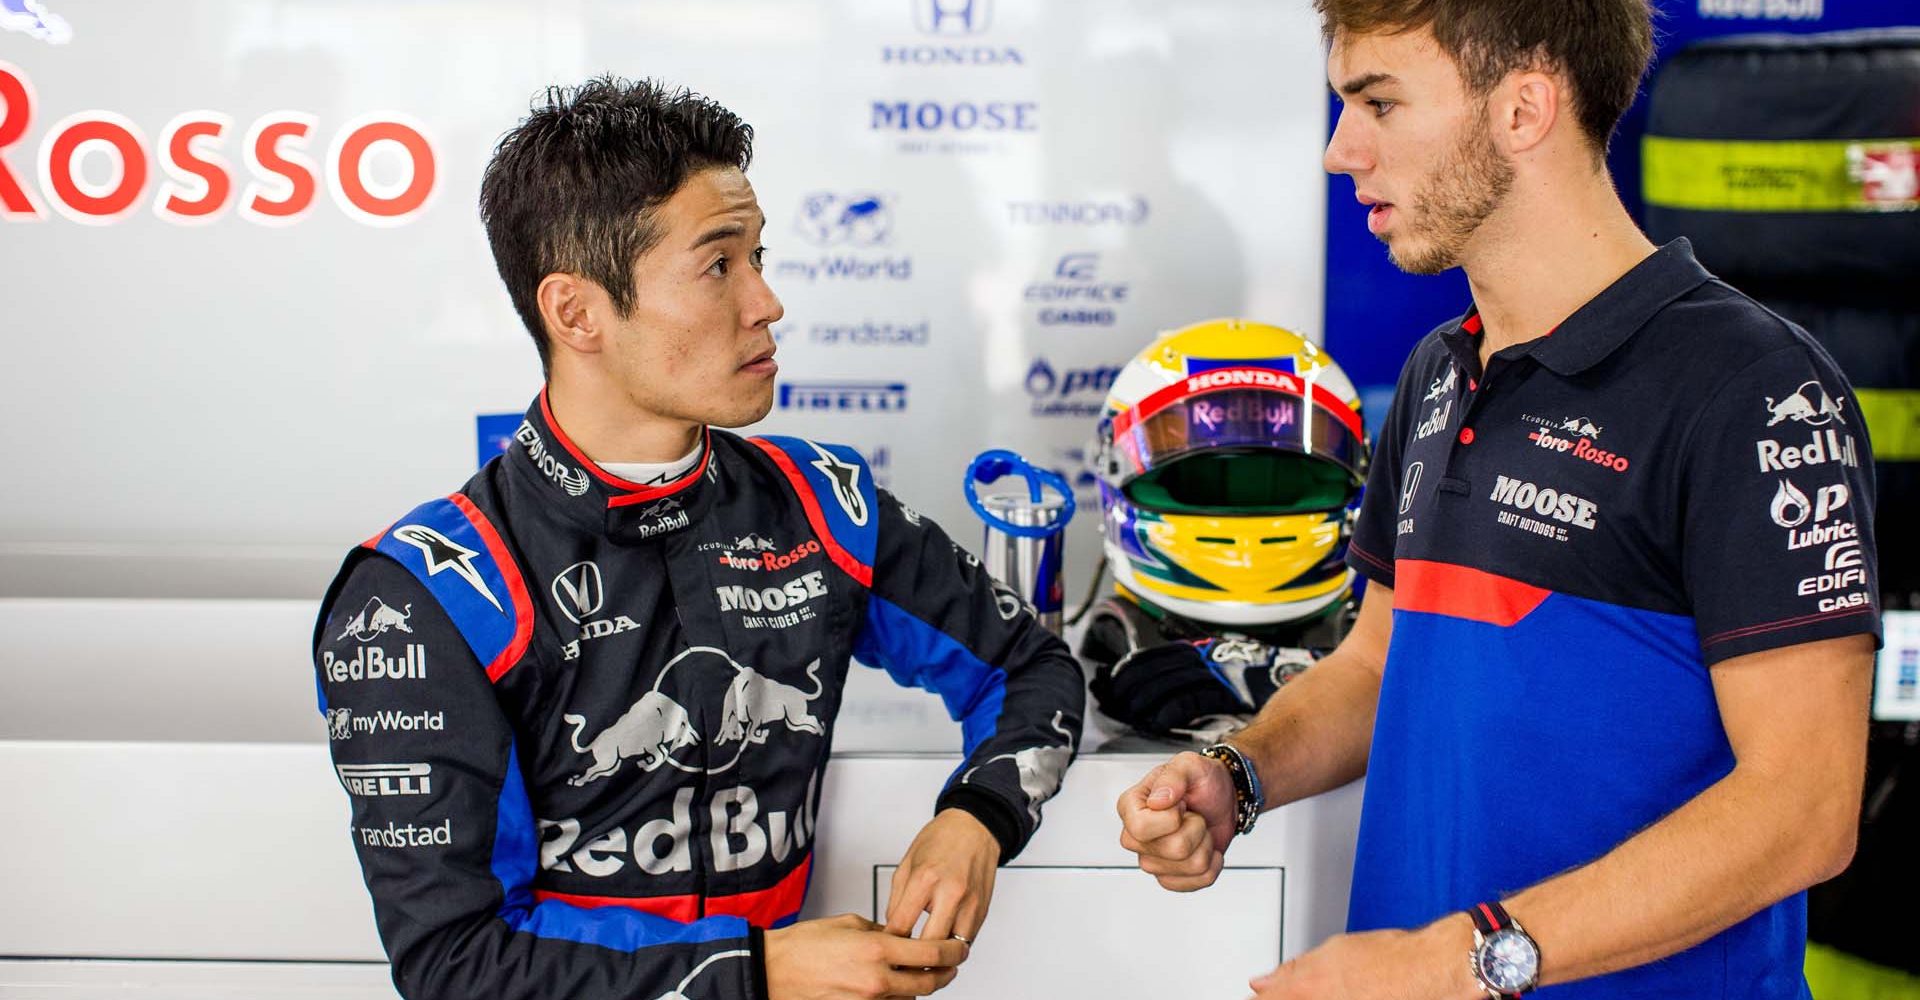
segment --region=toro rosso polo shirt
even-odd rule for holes
[[[1351,930],[1416,926],[1596,859],[1724,777],[1734,765],[1708,671],[1730,656],[1879,629],[1870,447],[1854,394],[1831,359],[1807,334],[1705,272],[1684,239],[1673,241],[1642,262],[1545,336],[1498,351],[1480,368],[1477,313],[1446,324],[1422,340],[1405,366],[1377,448],[1348,559],[1357,571],[1394,590],[1393,630],[1374,731],[1350,906]],[[1800,893],[1663,962],[1541,991],[1543,996],[1804,997],[1805,897]]]

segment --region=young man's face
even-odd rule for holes
[[[1328,56],[1328,81],[1344,105],[1323,159],[1327,171],[1352,175],[1359,199],[1371,205],[1368,229],[1386,245],[1393,263],[1411,273],[1434,274],[1459,265],[1474,235],[1510,189],[1514,170],[1493,143],[1485,100],[1469,93],[1452,60],[1438,46],[1427,29],[1392,34],[1337,33]]]
[[[634,264],[635,306],[627,317],[618,320],[606,344],[609,367],[638,408],[660,416],[725,427],[738,427],[763,419],[771,406],[776,365],[771,324],[783,317],[783,307],[762,276],[760,239],[765,219],[744,173],[735,168],[714,168],[692,174],[673,195],[655,209],[654,222],[665,235]]]

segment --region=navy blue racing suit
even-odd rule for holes
[[[936,526],[876,487],[853,450],[790,438],[748,439],[708,430],[700,463],[678,481],[652,487],[621,481],[586,459],[553,422],[544,393],[530,409],[513,445],[454,494],[422,504],[352,552],[328,592],[314,637],[315,664],[336,770],[352,801],[352,835],[399,992],[407,998],[765,998],[762,930],[794,921],[807,891],[821,782],[851,657],[938,693],[963,728],[966,757],[934,804],[969,811],[996,836],[1004,864],[1030,839],[1076,748],[1084,703],[1083,678],[1067,647]]]

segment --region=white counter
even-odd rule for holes
[[[347,835],[348,802],[332,775],[306,651],[313,607],[306,602],[0,600],[0,800],[15,821],[0,825],[0,860],[10,900],[0,911],[0,998],[393,997],[369,905]],[[1344,921],[1360,795],[1358,785],[1271,813],[1229,850],[1229,871],[1205,893],[1165,893],[1119,848],[1113,803],[1122,790],[1175,748],[1091,726],[1084,749],[1027,850],[1000,874],[991,915],[961,976],[942,996],[954,998],[1244,996],[1245,980],[1340,930]],[[878,670],[854,672],[826,780],[808,915],[882,912],[890,869],[926,818],[936,791],[958,762],[959,731],[932,694],[895,688]],[[924,789],[924,807],[902,807],[901,789]]]

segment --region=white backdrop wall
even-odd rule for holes
[[[0,14],[0,163],[21,190],[0,218],[0,414],[15,446],[0,486],[0,596],[318,597],[343,551],[422,499],[451,491],[475,468],[479,415],[520,412],[539,387],[538,362],[496,276],[474,205],[488,151],[542,87],[606,72],[676,81],[724,102],[757,129],[752,179],[768,217],[769,277],[787,307],[780,326],[781,403],[758,429],[853,443],[873,460],[880,480],[970,543],[980,531],[958,491],[965,464],[984,447],[1011,447],[1046,465],[1072,467],[1114,370],[1157,331],[1215,315],[1244,314],[1320,339],[1325,185],[1318,163],[1327,115],[1317,26],[1307,4],[1234,0],[761,0],[575,3],[46,0],[46,18]],[[162,217],[155,204],[206,195],[215,160],[231,183],[223,209],[192,224]],[[1071,600],[1097,558],[1097,511],[1077,519],[1068,549]],[[267,224],[246,208],[254,200],[306,202],[304,213]],[[168,144],[178,121],[214,122],[220,134]],[[842,225],[841,207],[870,199],[879,208]],[[304,161],[311,169],[311,198],[288,178]],[[346,176],[337,167],[342,145],[364,149]],[[119,218],[94,212],[138,192]]]

